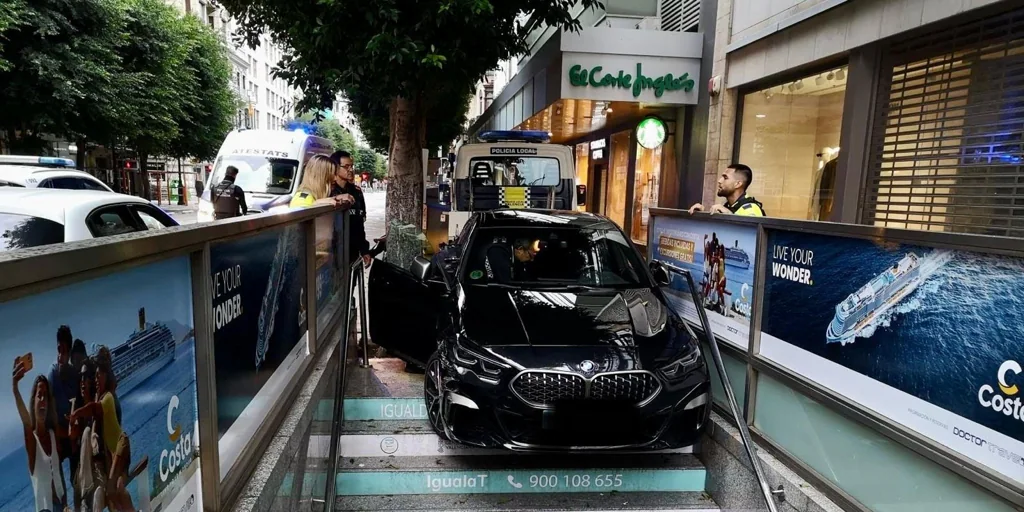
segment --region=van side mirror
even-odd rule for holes
[[[425,282],[429,274],[431,262],[422,256],[416,256],[410,266],[410,271],[416,279],[421,282]]]
[[[586,185],[577,185],[576,190],[576,196],[578,206],[585,206],[586,204],[587,189]]]
[[[650,270],[655,283],[658,287],[667,286],[671,284],[671,278],[668,269],[659,261],[650,261],[649,266]]]

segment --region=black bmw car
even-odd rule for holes
[[[528,210],[499,210],[475,213],[456,241],[429,261],[419,257],[408,271],[377,261],[369,277],[370,339],[408,362],[425,367],[424,391],[430,423],[443,438],[471,445],[533,451],[558,450],[671,449],[695,444],[710,415],[710,387],[708,367],[695,334],[668,306],[660,287],[668,284],[668,275],[659,264],[645,265],[639,251],[616,225],[602,217],[587,213]]]

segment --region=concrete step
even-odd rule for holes
[[[486,457],[426,456],[408,456],[346,457],[339,460],[338,477],[339,495],[350,496],[468,494],[520,494],[541,493],[550,494],[632,492],[683,492],[702,493],[705,488],[706,471],[701,462],[691,455],[680,454],[632,455],[555,455],[498,454]]]
[[[409,496],[345,496],[336,500],[336,510],[349,511],[394,510],[423,510],[508,512],[525,510],[550,512],[584,510],[591,512],[618,510],[645,511],[717,512],[721,510],[705,493],[657,492],[642,493],[590,493],[547,495],[541,494],[421,495]]]

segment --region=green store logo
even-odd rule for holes
[[[602,75],[603,66],[596,66],[588,70],[577,64],[571,67],[569,71],[569,78],[571,86],[586,87],[616,87],[626,89],[632,89],[633,98],[639,97],[644,90],[653,89],[655,97],[660,98],[667,91],[677,91],[692,92],[696,82],[686,72],[677,77],[671,73],[655,78],[644,76],[642,72],[642,63],[636,63],[636,77],[620,69],[617,74],[606,73]]]

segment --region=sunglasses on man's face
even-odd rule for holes
[[[354,166],[354,164],[348,164],[344,165],[340,165],[338,166],[342,169],[348,170],[352,170]]]

